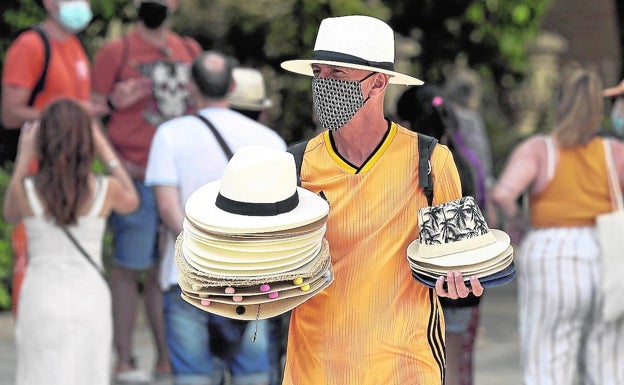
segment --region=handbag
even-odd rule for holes
[[[601,288],[603,295],[602,314],[603,320],[608,322],[620,319],[624,316],[624,303],[618,294],[624,291],[624,247],[624,209],[621,188],[612,157],[610,141],[604,140],[604,144],[612,203],[616,206],[612,212],[596,216],[596,223],[597,237],[601,252]]]

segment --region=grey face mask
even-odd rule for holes
[[[323,128],[335,131],[346,125],[361,108],[368,99],[364,98],[361,88],[361,83],[375,73],[372,73],[360,80],[343,80],[319,77],[312,78],[312,92],[315,109],[319,122]]]

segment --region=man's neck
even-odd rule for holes
[[[361,166],[370,156],[382,140],[388,129],[388,122],[384,119],[383,115],[376,116],[372,119],[367,119],[364,115],[354,117],[352,121],[340,129],[332,133],[336,148],[340,155],[357,167]]]
[[[229,102],[226,100],[215,100],[213,101],[203,100],[201,101],[197,101],[197,111],[207,108],[229,108]]]
[[[169,28],[165,22],[161,27],[154,29],[147,28],[143,23],[139,22],[137,28],[140,35],[149,43],[158,47],[163,47],[166,43],[166,39]]]
[[[74,34],[68,31],[62,27],[56,19],[50,16],[44,20],[41,24],[45,30],[49,38],[58,41],[65,41],[71,38]]]

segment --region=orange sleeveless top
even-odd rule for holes
[[[612,210],[607,168],[605,158],[603,139],[597,137],[584,145],[571,148],[556,148],[559,155],[559,161],[555,168],[552,178],[545,188],[539,192],[531,195],[530,203],[531,223],[533,227],[559,227],[590,226],[595,224],[595,217],[600,214],[608,212]]]

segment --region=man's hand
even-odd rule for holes
[[[446,277],[444,276],[439,277],[436,283],[435,288],[436,292],[439,297],[444,297],[452,299],[466,298],[471,291],[477,297],[482,295],[484,290],[479,281],[475,276],[470,276],[470,287],[467,286],[462,275],[458,270],[454,272],[449,272]],[[445,281],[447,285],[446,290],[444,286]]]
[[[109,101],[115,109],[124,109],[129,107],[151,94],[152,90],[152,84],[148,77],[142,77],[140,78],[132,78],[116,83],[112,91],[109,96]]]

